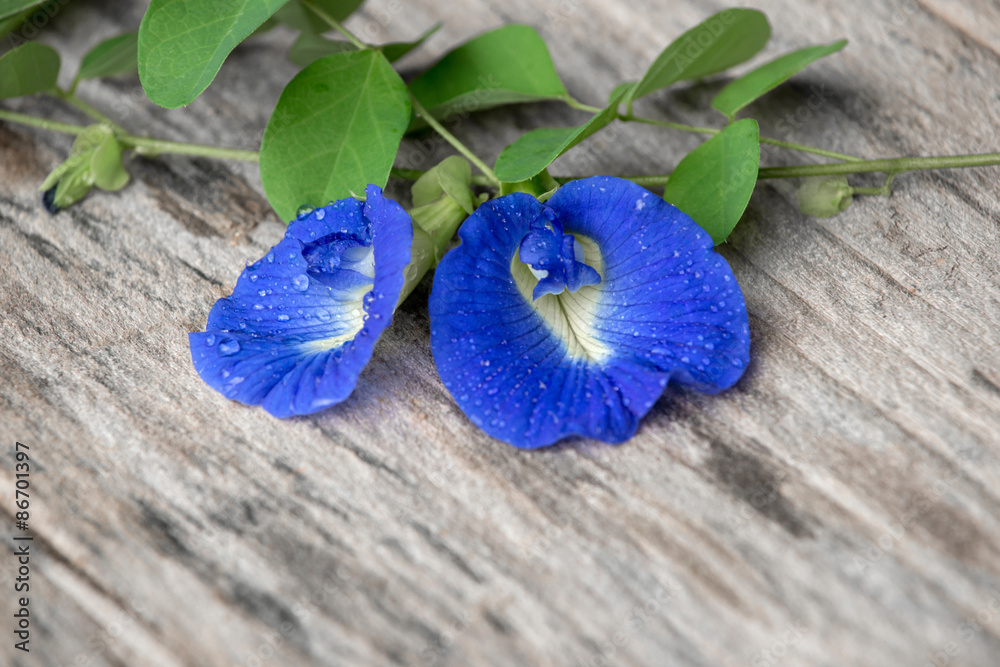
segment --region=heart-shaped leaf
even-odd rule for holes
[[[385,185],[401,140],[410,118],[410,103],[405,84],[381,52],[365,50],[332,54],[319,59],[304,69],[286,86],[266,127],[261,146],[260,169],[263,185],[269,201],[282,219],[291,220],[301,205],[319,206],[363,191],[368,184]]]
[[[200,0],[152,0],[141,22],[138,43],[138,67],[143,88],[151,101],[166,108],[176,108],[190,103],[207,88],[232,50],[284,5],[289,0],[214,0],[207,2]]]
[[[514,24],[502,27],[474,38],[450,52],[429,69],[411,82],[410,91],[435,118],[442,119],[457,113],[469,113],[507,104],[542,100],[565,99],[568,94],[553,66],[548,50],[543,40],[532,27]],[[425,123],[415,118],[411,129],[423,127]]]
[[[542,172],[557,158],[613,121],[617,115],[617,107],[626,90],[621,88],[611,100],[608,107],[596,114],[584,126],[565,128],[542,128],[530,131],[502,151],[495,164],[495,173],[502,182],[513,183],[527,180]]]
[[[60,57],[55,50],[44,44],[29,42],[0,56],[0,99],[30,95],[52,89],[56,86],[60,65]]]
[[[788,53],[757,68],[730,83],[718,93],[712,102],[713,107],[730,118],[747,105],[782,83],[816,60],[841,50],[847,44],[847,40],[841,40],[828,45],[807,47]]]
[[[764,13],[754,10],[737,8],[724,10],[711,16],[670,43],[659,55],[633,90],[629,100],[637,99],[679,81],[698,79],[720,72],[747,60],[760,51],[770,38],[770,26]]]
[[[754,119],[744,119],[731,124],[685,157],[670,176],[665,187],[664,198],[687,214],[708,232],[716,244],[722,243],[739,221],[751,197],[757,178],[760,154],[758,125]]]

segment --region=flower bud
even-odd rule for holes
[[[460,157],[454,156],[446,159],[420,177],[412,186],[413,208],[410,213],[415,226],[427,234],[433,242],[434,258],[435,264],[445,253],[451,240],[461,223],[473,212],[480,201],[471,189],[471,168],[468,162]]]
[[[806,178],[797,192],[798,208],[805,214],[817,217],[831,217],[847,209],[853,201],[853,190],[844,175]]]
[[[104,190],[113,191],[121,188],[128,182],[129,176],[122,164],[121,146],[109,126],[97,124],[88,127],[76,137],[68,158],[49,173],[39,189],[43,192],[42,203],[50,213],[54,214],[85,197],[94,185]]]

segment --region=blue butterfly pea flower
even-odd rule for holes
[[[379,187],[368,186],[364,203],[351,197],[314,210],[291,222],[283,239],[262,258],[242,271],[231,296],[218,300],[209,314],[206,331],[188,335],[194,367],[206,383],[230,399],[262,407],[275,416],[282,417],[312,413],[348,398],[378,339],[390,322],[404,285],[404,272],[410,260],[413,231],[410,216],[396,203],[384,197]]]
[[[432,351],[442,380],[465,413],[488,434],[521,448],[543,447],[574,434],[614,443],[628,439],[671,381],[713,394],[734,385],[749,361],[749,327],[743,296],[726,261],[714,250],[711,238],[689,216],[630,181],[608,177],[595,177],[567,183],[544,204],[528,194],[514,193],[483,204],[460,228],[461,245],[447,254],[437,268],[430,301]]]

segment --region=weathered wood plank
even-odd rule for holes
[[[131,160],[134,183],[118,194],[97,194],[53,218],[40,209],[36,185],[69,149],[69,138],[0,124],[0,440],[29,442],[33,458],[33,652],[26,658],[0,642],[0,662],[17,665],[514,664],[866,665],[995,664],[1000,648],[1000,169],[903,175],[892,199],[866,198],[835,219],[816,220],[796,212],[792,183],[772,182],[758,188],[744,222],[723,249],[746,293],[754,342],[752,367],[735,389],[716,397],[669,391],[631,442],[616,448],[582,440],[537,452],[521,452],[486,438],[457,410],[437,377],[428,347],[427,284],[401,309],[350,401],[319,416],[282,421],[226,401],[201,383],[190,365],[185,333],[201,327],[214,300],[228,292],[245,260],[259,257],[282,233],[251,166],[192,159]],[[768,55],[846,35],[852,44],[751,108],[770,136],[865,156],[975,152],[1000,147],[1000,13],[992,2],[859,0],[806,3],[765,0],[775,31]],[[373,0],[350,24],[374,41],[410,38],[442,18],[446,27],[403,67],[415,71],[467,36],[514,20],[539,27],[573,95],[596,104],[621,80],[635,79],[666,42],[722,4],[576,1],[557,3],[416,0],[394,13],[395,3]],[[185,110],[165,111],[145,102],[135,80],[83,83],[81,93],[128,127],[158,136],[253,148],[292,66],[282,55],[292,36],[277,30],[236,51],[205,95]],[[559,160],[556,173],[667,172],[698,139],[651,128],[617,127]],[[96,2],[68,6],[47,37],[67,54],[64,77],[96,39],[137,26],[143,7]],[[481,113],[458,131],[478,152],[491,157],[526,128],[577,123],[584,116],[554,103]],[[700,124],[719,123],[705,108],[719,82],[641,100],[647,115]],[[33,98],[4,106],[78,121],[56,102]],[[408,166],[427,166],[448,153],[445,147],[412,145],[404,153]],[[7,449],[1,469],[4,521],[12,520],[13,457]],[[768,165],[810,159],[766,150]],[[0,578],[9,592],[14,563],[0,558]]]

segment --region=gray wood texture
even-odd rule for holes
[[[231,290],[240,269],[281,237],[283,227],[268,207],[254,166],[191,158],[129,159],[134,182],[117,194],[97,193],[53,218],[40,207],[36,186],[71,146],[67,136],[0,123],[0,519],[13,524],[14,440],[30,444],[32,459],[32,653],[12,649],[14,557],[0,554],[0,663],[18,665],[846,665],[1000,665],[1000,170],[994,168],[902,175],[891,198],[862,198],[838,218],[813,219],[796,211],[793,181],[759,186],[743,222],[722,250],[744,289],[753,335],[752,367],[734,389],[714,398],[670,389],[629,443],[616,447],[580,440],[537,452],[522,452],[484,436],[459,412],[437,377],[428,345],[427,283],[401,308],[350,401],[313,417],[282,421],[226,400],[199,381],[190,363],[185,333],[202,328],[211,304]],[[766,55],[847,36],[846,50],[815,65],[750,109],[768,135],[868,157],[976,152],[1000,149],[1000,10],[993,0],[759,0],[775,31]],[[716,2],[469,0],[370,1],[348,24],[374,42],[411,38],[441,19],[443,30],[401,65],[415,72],[462,39],[508,22],[530,23],[542,32],[572,94],[599,105],[617,82],[636,78],[669,39],[726,5]],[[160,137],[254,149],[282,86],[296,71],[284,55],[293,35],[278,29],[236,50],[206,93],[185,110],[167,111],[145,101],[135,77],[83,83],[79,93],[130,129]],[[559,160],[556,174],[667,172],[699,138],[656,128],[618,126]],[[145,3],[70,2],[41,39],[62,48],[66,80],[93,42],[138,25]],[[456,131],[489,160],[527,128],[580,123],[585,115],[554,103],[479,113]],[[716,81],[644,99],[637,107],[645,115],[717,126],[707,102],[723,83]],[[86,121],[58,101],[34,98],[3,103],[3,107],[74,122]],[[407,144],[400,166],[425,167],[450,153],[442,144]],[[809,157],[767,150],[766,165],[816,161]]]

